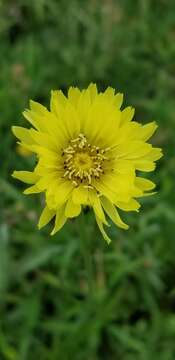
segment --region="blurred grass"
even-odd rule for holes
[[[0,360],[65,360],[69,359],[84,360],[110,359],[139,360],[175,360],[175,263],[174,259],[175,247],[174,235],[175,231],[175,194],[174,190],[175,160],[174,151],[175,109],[175,0],[107,0],[82,0],[58,1],[32,0],[28,2],[24,0],[9,1],[0,1],[0,106],[1,110],[0,129],[0,335]],[[125,104],[131,104],[136,107],[136,118],[142,122],[154,119],[159,123],[159,129],[153,143],[164,148],[164,157],[160,162],[155,174],[150,175],[158,185],[158,194],[151,198],[144,199],[140,214],[127,214],[126,217],[131,226],[127,233],[111,227],[112,244],[108,247],[104,242],[96,228],[93,218],[90,213],[86,213],[87,231],[91,240],[90,244],[95,278],[95,290],[89,300],[87,280],[82,254],[77,221],[71,221],[54,239],[49,236],[49,226],[39,233],[36,226],[42,203],[42,197],[26,197],[22,195],[22,185],[9,177],[13,169],[32,169],[33,158],[20,156],[16,151],[15,140],[11,133],[11,124],[24,124],[21,113],[28,103],[28,99],[32,98],[48,105],[50,89],[61,88],[65,91],[69,85],[85,86],[91,81],[96,82],[101,89],[110,85],[125,93]]]

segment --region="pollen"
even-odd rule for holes
[[[80,133],[77,138],[71,140],[68,145],[63,151],[63,156],[64,160],[63,161],[64,173],[63,177],[71,180],[73,185],[77,187],[81,183],[87,187],[88,186],[92,187],[92,182],[93,178],[98,179],[104,174],[105,167],[105,163],[110,159],[106,154],[110,149],[110,147],[105,149],[101,149],[97,146],[90,144],[84,134]]]

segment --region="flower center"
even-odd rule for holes
[[[68,146],[64,149],[62,154],[64,161],[64,177],[72,181],[72,182],[76,187],[81,183],[88,187],[91,187],[92,181],[93,178],[98,179],[104,172],[105,162],[110,159],[105,154],[111,149],[109,148],[101,149],[97,146],[92,145],[88,143],[87,139],[84,135],[80,133],[77,138],[71,140]]]
[[[93,162],[92,158],[88,153],[84,152],[79,152],[81,153],[76,153],[74,157],[74,164],[76,168],[80,171],[83,170],[81,171],[86,171],[87,169],[87,171],[93,166]]]

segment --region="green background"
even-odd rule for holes
[[[175,154],[175,4],[174,0],[46,0],[28,0],[0,1],[0,360],[101,360],[175,360]],[[140,214],[128,213],[122,217],[131,225],[127,233],[111,225],[110,234],[113,240],[109,247],[97,229],[91,211],[85,214],[86,227],[80,230],[78,220],[71,221],[54,237],[49,237],[50,224],[41,231],[37,231],[37,221],[43,205],[43,198],[37,195],[29,197],[22,195],[23,185],[10,177],[13,169],[31,170],[34,163],[33,157],[22,157],[16,151],[16,143],[11,131],[11,125],[26,125],[21,114],[31,98],[45,105],[49,104],[50,90],[60,88],[65,91],[70,85],[87,86],[91,81],[96,82],[100,90],[110,85],[126,95],[124,105],[133,105],[136,109],[136,120],[144,122],[157,120],[159,128],[153,140],[154,145],[163,148],[164,156],[159,162],[155,172],[149,175],[157,184],[158,193],[154,196],[143,200]],[[93,270],[93,291],[89,292],[86,268],[86,258],[82,256],[84,243],[90,253]]]

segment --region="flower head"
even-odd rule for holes
[[[161,149],[152,147],[147,141],[153,134],[157,127],[154,121],[146,125],[142,125],[135,121],[131,121],[134,115],[134,109],[130,107],[120,110],[123,98],[122,94],[109,87],[102,94],[98,92],[95,84],[91,84],[88,88],[82,91],[77,88],[70,87],[67,98],[61,91],[52,91],[51,96],[50,111],[38,103],[30,100],[30,110],[26,110],[23,114],[32,126],[29,130],[18,126],[13,127],[13,132],[24,148],[37,154],[38,163],[32,172],[26,171],[14,171],[13,177],[32,185],[23,192],[28,194],[44,192],[46,205],[39,220],[39,229],[46,224],[55,216],[55,225],[51,234],[55,234],[65,223],[67,219],[78,216],[84,206],[88,205],[93,209],[97,223],[105,239],[109,242],[110,240],[104,229],[104,225],[108,225],[106,214],[118,226],[124,229],[129,227],[121,219],[117,209],[121,209],[125,211],[138,211],[140,205],[137,198],[143,196],[155,187],[154,183],[137,175],[137,170],[147,172],[155,170],[155,161],[162,156]]]

